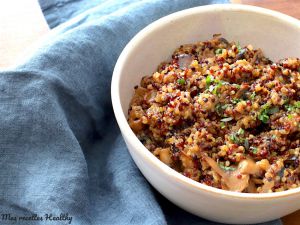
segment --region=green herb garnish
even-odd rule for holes
[[[233,84],[233,86],[234,86],[238,89],[242,88],[241,87],[241,85],[237,84]]]
[[[220,94],[218,92],[218,89],[222,86],[222,82],[218,82],[215,86],[215,87],[212,92],[214,95]]]
[[[184,80],[186,79],[180,78],[182,79],[178,79],[177,82],[178,84],[183,85],[184,85],[186,81]]]
[[[235,98],[237,99],[233,99],[230,101],[234,104],[236,104],[242,101],[242,99],[241,99]]]
[[[215,54],[222,54],[223,50],[224,49],[216,49],[215,52]]]
[[[224,122],[221,122],[220,124],[220,128],[223,129],[226,127]]]
[[[258,119],[262,121],[264,123],[268,123],[269,119],[269,115],[271,115],[276,113],[280,110],[279,109],[277,106],[270,108],[270,104],[268,103],[264,105],[261,108],[260,114],[258,115]]]
[[[221,86],[225,84],[227,84],[229,83],[221,80],[216,80],[213,76],[211,77],[208,76],[206,79],[206,84],[209,85],[210,85],[213,81],[215,85],[213,85],[209,86],[209,91],[213,93],[214,95],[218,95],[219,94],[218,91]]]
[[[251,146],[250,149],[254,154],[257,154],[258,150],[258,148],[253,146]]]
[[[210,85],[214,79],[215,78],[211,75],[208,75],[206,78],[206,83],[207,87],[210,86]]]
[[[262,111],[263,110],[267,110],[270,106],[270,103],[267,103],[261,106]]]
[[[220,107],[224,110],[229,107],[231,107],[231,104],[225,104]]]
[[[216,108],[216,113],[220,116],[221,116],[223,112],[222,107],[222,105],[218,103],[215,108]]]
[[[254,99],[256,95],[256,93],[254,92],[250,95],[250,99],[253,100],[254,100]]]
[[[236,134],[231,134],[229,137],[230,140],[234,143],[239,143],[240,140],[239,139]]]
[[[245,132],[244,129],[240,128],[237,132],[233,133],[230,134],[229,138],[233,143],[240,144],[245,144],[245,138],[241,137],[242,136],[243,136]],[[246,144],[247,146],[247,143]]]
[[[224,165],[219,164],[219,167],[224,170],[227,171],[232,171],[236,170],[236,168],[224,166]]]
[[[297,109],[300,109],[300,101],[295,102],[292,106],[291,104],[287,104],[284,106],[287,111],[293,111]]]
[[[223,104],[219,103],[216,105],[216,112],[219,116],[223,117],[223,114],[226,109],[226,108],[232,106],[230,104],[226,104],[222,105]],[[226,122],[225,120],[224,122]]]
[[[268,123],[269,119],[269,117],[265,111],[264,111],[258,115],[258,119],[262,121],[264,123]]]

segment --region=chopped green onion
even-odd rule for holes
[[[241,87],[241,85],[237,84],[233,84],[233,86],[234,86],[238,89],[242,88]]]
[[[288,114],[287,118],[288,116],[288,119],[292,119],[293,117],[293,115],[292,114]]]
[[[209,86],[210,86],[211,82],[215,79],[214,78],[212,75],[208,75],[206,78],[206,85]]]
[[[244,133],[244,131],[241,127],[237,132],[238,135],[243,135]]]
[[[235,135],[237,134],[231,134],[229,137],[230,140],[234,143],[238,143],[239,142],[239,138]]]
[[[240,143],[244,142],[244,139],[237,136],[243,135],[244,133],[244,131],[241,127],[237,132],[230,135],[229,138],[232,142],[236,143]]]
[[[217,89],[218,91],[218,86],[215,86],[212,92],[215,96],[216,95],[218,94]]]
[[[269,119],[269,116],[265,113],[261,113],[260,115],[259,113],[258,119],[260,120],[264,123],[268,123]]]
[[[216,112],[220,117],[222,114],[222,105],[218,103],[215,108],[216,108]]]
[[[264,123],[268,123],[269,119],[269,115],[267,114],[273,114],[280,110],[279,109],[278,107],[274,107],[270,109],[269,110],[270,105],[271,104],[267,103],[265,104],[261,107],[260,115],[259,113],[258,118],[258,119],[262,121]]]
[[[263,109],[261,110],[265,110],[269,108],[270,107],[270,103],[268,103],[264,104],[261,108]]]
[[[220,127],[222,129],[224,129],[226,127],[224,122],[221,122]]]
[[[245,135],[244,134],[245,132],[241,127],[237,132],[230,134],[229,138],[233,143],[240,144],[245,144],[245,139],[239,136]]]
[[[254,92],[250,95],[250,99],[253,100],[254,100],[254,99],[256,95],[256,93]]]
[[[178,79],[177,82],[178,84],[183,85],[184,85],[186,81],[184,80],[186,79],[180,78],[182,79]]]
[[[222,86],[222,83],[220,82],[216,85],[215,86],[215,87],[212,93],[215,95],[219,94],[218,93],[218,89]]]

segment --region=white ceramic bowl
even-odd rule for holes
[[[129,126],[126,119],[130,100],[133,94],[134,86],[138,84],[143,76],[152,74],[161,62],[169,59],[174,49],[182,44],[211,39],[213,34],[220,33],[228,40],[240,41],[241,45],[251,44],[256,48],[261,48],[266,56],[274,60],[286,57],[299,57],[300,51],[300,21],[286,15],[273,11],[251,6],[235,5],[212,5],[193,8],[175,13],[158,20],[140,31],[127,45],[120,56],[115,67],[112,80],[112,102],[117,121],[130,153],[136,164],[149,182],[164,196],[177,205],[194,214],[213,221],[238,224],[243,223],[257,223],[272,220],[286,215],[300,208],[300,188],[282,192],[263,194],[237,193],[213,188],[194,181],[178,173],[163,163],[148,151],[138,139]]]

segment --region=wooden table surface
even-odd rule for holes
[[[246,4],[251,5],[258,6],[274,10],[281,12],[294,17],[300,19],[300,0],[231,0],[232,3]],[[300,220],[298,224],[299,225],[300,225]]]
[[[38,3],[38,0],[0,0],[0,68],[6,68],[10,66],[25,53],[31,50],[34,50],[32,46],[46,36],[50,30],[44,18]],[[246,4],[259,6],[279,11],[294,17],[300,19],[300,0],[231,0],[232,3]],[[299,211],[283,218],[284,225],[300,225],[300,211]]]

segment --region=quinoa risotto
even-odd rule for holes
[[[212,40],[179,46],[173,54],[171,61],[162,63],[154,74],[142,78],[140,85],[135,87],[135,92],[130,104],[128,123],[145,147],[163,162],[183,175],[201,183],[221,189],[239,192],[260,193],[276,192],[295,188],[300,186],[300,168],[299,164],[300,136],[300,58],[287,58],[275,63],[266,58],[260,49],[255,49],[250,45],[242,47],[236,42],[230,42],[218,35],[214,35]]]

